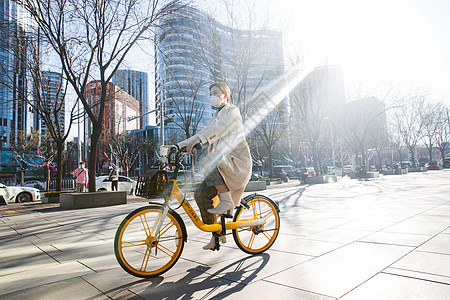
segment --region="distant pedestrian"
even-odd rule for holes
[[[109,168],[110,172],[109,174],[109,178],[111,181],[111,190],[114,191],[118,191],[118,186],[119,174],[117,168],[113,166],[110,166]]]
[[[83,161],[79,163],[79,168],[78,168],[72,172],[71,173],[71,174],[76,176],[76,191],[80,193],[80,192],[84,192],[88,182],[88,171],[85,167],[85,163]]]

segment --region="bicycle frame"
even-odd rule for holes
[[[222,231],[222,226],[220,223],[210,224],[204,224],[201,219],[192,207],[187,201],[184,201],[184,196],[179,188],[176,184],[176,179],[171,179],[172,184],[172,188],[171,193],[168,200],[170,202],[173,197],[175,197],[181,205],[185,211],[196,227],[203,231],[208,232],[218,232],[218,233]],[[266,223],[264,219],[255,219],[253,220],[248,220],[235,222],[229,221],[225,223],[225,229],[229,230],[246,227],[262,225]]]
[[[189,203],[190,202],[185,201],[185,197],[180,189],[177,184],[177,179],[169,179],[168,185],[164,194],[165,203],[163,213],[160,220],[155,233],[154,236],[158,236],[160,228],[168,212],[168,208],[173,198],[177,199],[181,206],[187,214],[196,227],[201,230],[205,232],[215,232],[219,234],[223,233],[223,227],[221,223],[209,224],[203,223],[201,219]],[[265,219],[258,219],[255,215],[255,219],[243,220],[235,222],[233,221],[223,222],[225,226],[225,230],[231,230],[240,228],[264,225],[266,223]],[[176,175],[178,172],[179,164],[177,164],[176,171]],[[179,157],[178,151],[176,160],[178,163]]]

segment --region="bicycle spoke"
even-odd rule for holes
[[[140,270],[143,271],[145,271],[147,267],[150,256],[150,250],[151,249],[147,248],[143,258],[143,260],[141,264]],[[144,265],[145,263],[145,267]]]
[[[267,232],[262,232],[262,233],[269,241],[271,238],[271,236],[266,233]]]
[[[251,248],[255,239],[255,235],[256,234],[252,233],[250,240],[247,247],[250,248]]]
[[[267,220],[270,216],[274,215],[274,212],[272,211],[270,211],[267,215],[262,218],[265,220]]]
[[[151,234],[150,229],[148,225],[148,223],[145,217],[145,215],[141,215],[139,216],[143,227],[146,235],[148,238]],[[144,220],[145,218],[145,222]]]
[[[166,224],[162,229],[161,227],[159,235],[158,237],[158,241],[160,237],[165,233],[172,227],[175,225],[173,223],[170,223]]]
[[[159,243],[158,242],[157,248],[168,256],[171,257],[173,256],[175,252],[162,245]]]
[[[256,206],[255,204],[257,203],[252,203],[252,207],[253,215],[254,218],[258,218],[258,216]]]
[[[139,246],[146,245],[145,242],[145,240],[140,240],[136,241],[123,241],[122,244],[122,248],[132,247],[135,246]],[[126,244],[128,245],[123,245]]]

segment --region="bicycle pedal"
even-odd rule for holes
[[[231,214],[227,213],[226,214],[222,214],[222,216],[224,216],[226,218],[233,218],[233,216]]]

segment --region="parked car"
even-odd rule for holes
[[[333,175],[342,176],[342,168],[338,167],[334,167],[330,166],[328,168],[328,174]]]
[[[11,203],[18,202],[16,203],[26,202],[37,201],[41,200],[41,197],[39,189],[29,187],[15,186],[6,186],[0,183],[0,195],[4,198],[7,203]]]
[[[344,175],[348,175],[350,173],[355,171],[353,167],[353,165],[344,165],[343,167]]]
[[[313,176],[313,172],[315,172],[315,171],[314,167],[307,167],[309,168],[305,168],[307,169],[307,173],[309,177],[312,177]]]
[[[401,167],[402,169],[411,168],[412,165],[410,161],[402,161],[401,163]]]
[[[28,180],[30,181],[26,181],[23,186],[26,187],[30,187],[38,189],[41,191],[44,191],[46,187],[46,183],[42,181],[34,180]]]
[[[289,179],[299,179],[301,174],[295,167],[291,166],[274,166],[273,169],[273,176],[276,178],[281,178],[282,180]]]
[[[134,191],[136,187],[136,181],[129,178],[125,176],[119,175],[118,190],[119,191],[125,191],[128,193],[132,194]],[[100,176],[96,178],[96,187],[97,191],[111,191],[111,179],[107,176]]]
[[[445,158],[444,161],[443,167],[446,168],[450,168],[450,158]]]
[[[251,176],[250,181],[258,181],[258,180],[263,178],[264,177],[257,173],[252,173]]]
[[[432,161],[427,164],[427,169],[430,170],[438,170],[440,169],[438,163],[436,161]]]

